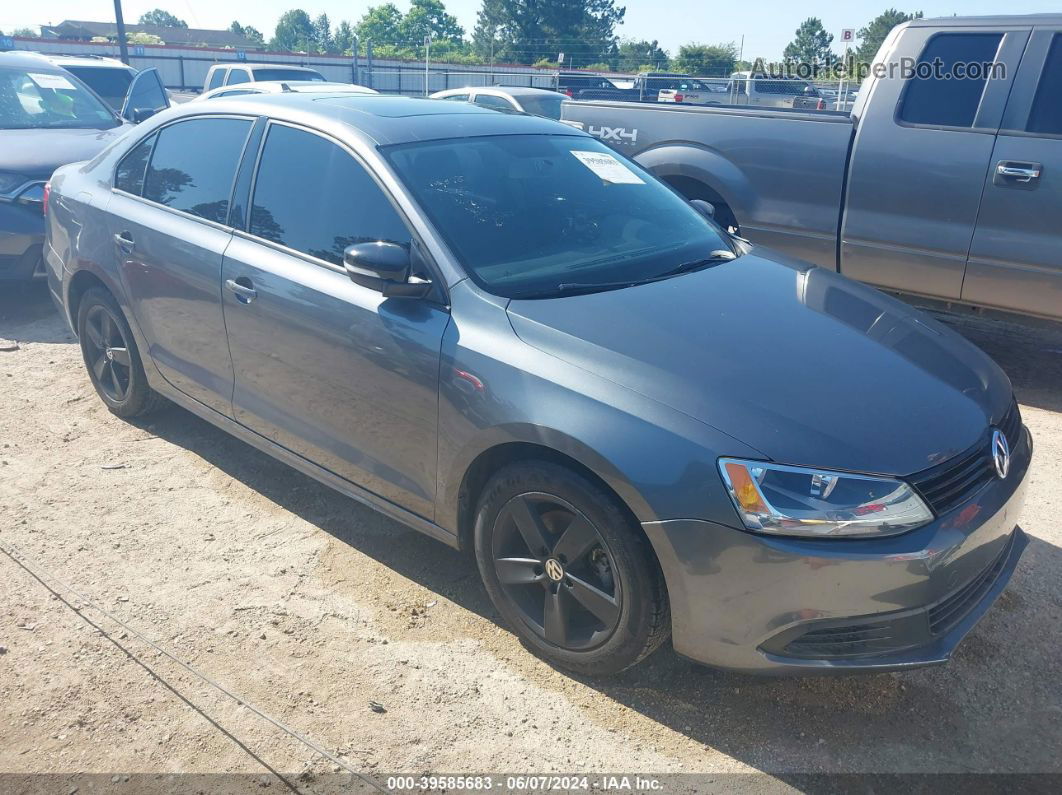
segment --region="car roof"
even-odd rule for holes
[[[59,73],[63,74],[64,70],[39,53],[28,51],[2,51],[0,55],[0,66],[20,68]]]
[[[201,96],[215,96],[226,92],[250,89],[257,89],[264,93],[283,93],[287,91],[294,93],[301,93],[307,91],[317,92],[348,93],[361,93],[368,94],[377,92],[367,87],[355,84],[327,81],[299,80],[276,80],[272,81],[250,81],[220,86],[203,93]]]
[[[1062,23],[1062,13],[1046,14],[1010,15],[923,18],[913,20],[907,23],[910,27],[985,27],[1041,25],[1056,26]]]
[[[573,135],[584,136],[582,132],[559,122],[534,116],[501,113],[467,103],[444,103],[425,98],[414,98],[391,95],[343,94],[307,91],[295,93],[253,94],[219,98],[210,103],[188,103],[179,105],[159,116],[167,120],[208,113],[254,114],[305,125],[341,137],[352,134],[377,146],[471,136],[531,134]]]
[[[239,61],[215,65],[220,66],[240,67],[261,68],[282,68],[310,72],[317,72],[317,70],[311,67],[302,66],[297,64],[281,63],[245,62]]]
[[[449,89],[433,93],[431,97],[437,98],[474,92],[504,96],[508,95],[513,97],[542,95],[564,96],[551,89],[516,86],[467,86],[462,88]]]
[[[119,60],[102,56],[82,55],[56,55],[42,53],[42,56],[50,62],[58,66],[81,66],[119,69],[136,72],[134,68],[123,63]]]

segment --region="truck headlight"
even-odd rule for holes
[[[741,519],[747,529],[760,533],[788,536],[821,537],[873,537],[899,534],[926,524],[933,519],[933,514],[919,496],[908,484],[896,479],[773,464],[765,462],[723,458],[718,461],[721,475]]]

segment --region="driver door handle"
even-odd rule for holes
[[[114,235],[114,240],[117,245],[124,253],[131,253],[135,245],[133,238],[129,232],[122,232]]]
[[[1040,178],[1042,168],[1039,163],[1034,163],[1007,161],[1001,161],[997,164],[996,173],[998,177],[1021,183],[1029,183]]]
[[[251,280],[246,277],[239,277],[236,279],[228,279],[225,283],[226,288],[234,294],[238,301],[242,303],[247,304],[255,300],[257,296],[257,292],[254,288]]]

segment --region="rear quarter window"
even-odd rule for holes
[[[988,64],[994,61],[1002,39],[1001,33],[950,33],[937,35],[929,40],[916,66],[916,75],[908,78],[900,103],[898,119],[909,124],[949,127],[972,127],[988,80],[988,71],[980,76],[960,76],[961,71],[970,74],[970,64]]]

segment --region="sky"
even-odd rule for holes
[[[731,42],[739,46],[744,36],[744,57],[777,60],[803,18],[817,15],[838,41],[843,28],[858,29],[891,5],[906,11],[921,10],[927,17],[938,16],[1059,12],[1059,0],[929,0],[907,3],[902,0],[847,0],[843,3],[808,2],[803,4],[787,0],[759,0],[751,3],[696,0],[618,0],[627,7],[625,22],[618,30],[621,37],[656,40],[674,55],[680,45],[691,42],[710,43]],[[190,27],[225,29],[234,19],[257,28],[269,38],[281,13],[293,7],[301,7],[313,17],[326,12],[334,25],[345,18],[355,23],[369,6],[381,4],[380,0],[122,0],[126,22],[135,22],[143,12],[160,6],[186,21]],[[0,4],[0,30],[9,33],[16,27],[58,23],[64,19],[114,20],[113,0],[39,0],[33,3],[3,0]],[[470,33],[482,0],[443,0],[448,9]],[[394,0],[397,7],[407,10],[408,0]]]

